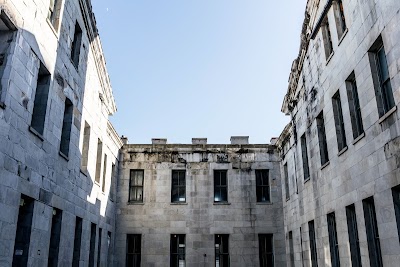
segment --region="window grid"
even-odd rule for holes
[[[338,39],[341,39],[347,28],[346,23],[343,6],[343,4],[341,0],[335,0],[335,1],[333,4],[337,30],[338,34]]]
[[[397,226],[399,240],[400,242],[400,186],[399,186],[392,188],[392,195],[394,204],[395,214],[396,218]]]
[[[335,125],[337,140],[338,148],[339,152],[343,150],[347,145],[346,140],[345,128],[344,123],[342,110],[340,94],[339,91],[333,96],[332,101],[334,116]]]
[[[255,171],[256,177],[256,192],[257,202],[270,202],[270,193],[269,174],[269,170],[257,170]]]
[[[331,55],[333,52],[333,48],[331,35],[329,23],[328,18],[326,17],[323,23],[322,28],[323,37],[325,52],[326,59],[328,59]]]
[[[304,133],[301,137],[301,147],[302,157],[303,169],[304,179],[305,181],[309,179],[310,177],[309,165],[307,147],[307,143],[306,136]]]
[[[228,200],[228,196],[227,189],[228,185],[227,178],[227,171],[225,170],[215,170],[214,173],[214,202],[227,202]]]
[[[64,113],[62,129],[60,147],[60,151],[64,156],[68,157],[70,145],[70,140],[72,127],[73,119],[73,105],[70,99],[66,98],[65,102],[65,106]]]
[[[289,233],[289,242],[290,264],[291,267],[295,267],[294,256],[294,251],[293,234],[291,230]]]
[[[331,213],[327,215],[328,228],[329,238],[331,261],[332,267],[340,267],[340,263],[339,248],[337,234],[336,226],[335,213]]]
[[[310,221],[309,223],[308,221],[309,231],[310,248],[311,258],[311,266],[314,267],[318,267],[317,255],[316,238],[314,221]]]
[[[229,235],[227,234],[216,234],[215,237],[215,266],[218,267],[228,267],[230,266],[229,247]]]
[[[172,179],[171,198],[171,202],[186,202],[186,179],[185,175],[186,171],[184,170],[173,170],[172,173]]]
[[[170,266],[173,267],[179,267],[186,266],[185,261],[185,235],[183,234],[172,234],[171,237],[171,242],[170,247],[171,251],[170,260]]]
[[[129,195],[129,202],[143,202],[143,192],[144,174],[144,170],[130,170],[130,183],[129,188],[130,186]]]
[[[274,259],[273,238],[273,234],[260,234],[258,235],[259,239],[259,255],[260,267],[273,267],[274,265]]]
[[[358,231],[356,213],[354,204],[346,207],[346,213],[348,230],[350,247],[352,266],[356,267],[360,267],[362,266],[361,262],[360,243],[359,245]]]
[[[139,234],[129,234],[127,235],[126,262],[126,266],[133,267],[140,267],[141,265],[141,235]]]
[[[321,113],[317,116],[316,120],[317,124],[318,137],[319,141],[319,147],[320,153],[321,165],[322,165],[326,164],[329,160],[328,150],[326,136],[325,131],[325,127],[323,113],[321,110]]]
[[[287,201],[290,197],[289,187],[289,183],[288,170],[287,163],[285,163],[283,167],[284,167],[284,173],[285,185],[285,189],[286,199]]]
[[[353,134],[353,138],[355,139],[361,135],[364,131],[363,127],[361,110],[359,101],[357,85],[354,73],[352,73],[346,82],[347,82],[347,93],[349,105],[350,114]]]
[[[367,237],[369,254],[371,266],[378,267],[382,267],[383,265],[382,261],[382,257],[380,245],[379,235],[376,217],[375,207],[373,197],[363,200],[363,205],[365,222]]]

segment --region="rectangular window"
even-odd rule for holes
[[[307,147],[307,142],[305,132],[301,137],[301,145],[302,159],[303,167],[304,181],[307,181],[310,177],[309,165]]]
[[[110,184],[110,188],[109,197],[111,201],[114,201],[115,199],[115,182],[116,168],[114,163],[112,163],[111,176]]]
[[[340,40],[345,32],[347,28],[346,23],[343,6],[343,4],[341,0],[336,0],[334,1],[333,2],[333,7],[336,25],[338,35],[338,39]]]
[[[379,115],[381,117],[394,107],[395,105],[391,84],[388,65],[384,47],[383,42],[380,36],[375,43],[371,48],[369,52],[372,76],[374,84],[375,92]]]
[[[34,209],[34,201],[32,198],[22,195],[21,196],[18,215],[17,228],[15,238],[13,258],[12,266],[27,266],[29,256],[29,252],[31,235],[32,221]]]
[[[99,228],[98,243],[97,260],[97,267],[104,266],[102,265],[101,264],[101,254],[102,238],[102,228]]]
[[[103,176],[102,187],[102,191],[105,192],[106,185],[106,181],[107,167],[107,154],[104,154],[103,170]]]
[[[319,147],[320,153],[321,165],[325,165],[329,160],[327,144],[326,136],[325,131],[325,127],[323,114],[322,110],[319,115],[318,115],[316,119],[318,135]]]
[[[75,231],[74,238],[73,258],[73,261],[72,266],[75,267],[79,267],[81,249],[81,245],[82,227],[82,218],[78,217],[76,217]]]
[[[81,47],[82,37],[82,32],[81,27],[80,27],[78,22],[75,23],[74,37],[71,48],[71,60],[76,68],[78,68],[79,64],[79,60]]]
[[[43,135],[47,108],[48,98],[51,80],[51,76],[47,70],[41,62],[39,67],[37,82],[32,116],[31,126],[38,134]]]
[[[50,0],[49,9],[47,18],[50,22],[55,30],[58,31],[58,29],[60,22],[60,17],[62,0]]]
[[[258,235],[259,239],[259,255],[260,267],[273,267],[274,265],[274,260],[273,239],[273,234],[260,234]]]
[[[308,221],[309,233],[310,246],[311,262],[311,266],[314,267],[318,267],[317,253],[316,238],[314,221],[310,221],[309,223]]]
[[[227,176],[227,171],[225,170],[214,170],[214,202],[227,202],[228,200],[228,196],[227,189],[228,185]]]
[[[129,202],[143,202],[143,195],[144,175],[144,170],[130,170],[130,179]]]
[[[289,250],[290,256],[289,254],[290,258],[290,266],[292,267],[296,266],[294,264],[294,250],[293,235],[291,230],[289,233]]]
[[[362,266],[361,259],[360,248],[358,234],[358,229],[357,224],[356,213],[354,204],[353,204],[346,207],[346,213],[348,230],[350,247],[352,266],[356,267],[360,267]]]
[[[4,26],[0,33],[0,107],[3,108],[5,107],[4,103],[5,99],[5,92],[9,85],[9,81],[10,77],[9,72],[5,71],[6,68],[10,68],[11,64],[7,64],[9,59],[11,61],[12,56],[8,57],[11,53],[12,49],[16,44],[15,39],[15,33],[17,29],[15,27],[10,21],[7,17],[3,11],[0,21]]]
[[[256,177],[256,192],[257,202],[270,202],[270,193],[269,174],[269,170],[257,170],[255,171]]]
[[[338,149],[339,152],[343,150],[343,149],[347,147],[346,137],[342,109],[341,102],[340,93],[338,90],[332,98],[332,101],[334,117],[335,126],[337,139]]]
[[[67,98],[66,97],[65,104],[64,114],[63,121],[62,130],[60,146],[60,152],[67,158],[69,154],[70,142],[71,133],[73,121],[73,105],[71,101]]]
[[[333,47],[332,42],[331,35],[328,18],[326,16],[321,27],[322,31],[324,46],[325,54],[327,61],[333,52]]]
[[[171,197],[171,202],[185,202],[186,200],[186,185],[185,170],[173,170],[172,172],[172,176]]]
[[[230,266],[229,247],[229,235],[227,234],[216,234],[215,237],[215,266],[218,267],[228,267]]]
[[[284,173],[285,185],[285,189],[286,199],[287,201],[290,197],[289,186],[289,181],[288,170],[287,163],[285,163],[283,167],[284,169]]]
[[[141,235],[139,234],[128,234],[127,237],[126,266],[129,267],[140,267],[141,265]]]
[[[88,159],[90,143],[90,133],[91,129],[89,124],[86,121],[83,133],[82,155],[81,162],[81,167],[82,171],[87,171]]]
[[[100,183],[101,168],[102,158],[102,151],[103,145],[101,140],[99,138],[98,140],[97,151],[96,164],[95,181],[95,182]]]
[[[350,114],[353,134],[353,138],[355,139],[361,135],[364,131],[363,126],[361,111],[358,94],[358,91],[354,72],[347,78],[346,83],[347,95],[348,99]]]
[[[107,237],[107,264],[108,262],[107,266],[112,266],[112,250],[113,252],[112,247],[113,247],[112,244],[112,233],[109,231],[108,230]]]
[[[331,261],[332,267],[339,267],[340,265],[339,247],[338,242],[336,226],[335,213],[333,212],[327,215],[328,228],[329,238]]]
[[[373,197],[371,197],[363,200],[363,206],[365,222],[366,230],[368,245],[369,254],[371,266],[378,267],[383,267],[379,235],[375,209],[374,201]]]
[[[394,205],[396,219],[398,232],[399,242],[400,240],[400,186],[395,186],[397,187],[392,188],[392,194]]]
[[[186,266],[185,261],[185,235],[183,234],[173,234],[171,235],[170,248],[170,254],[171,252],[170,259],[170,267],[182,267]]]
[[[58,265],[59,246],[60,244],[61,225],[62,223],[62,211],[58,209],[54,208],[53,209],[52,219],[51,232],[50,243],[48,261],[48,267],[57,267]]]
[[[90,241],[89,259],[89,267],[93,267],[94,265],[95,248],[96,234],[96,224],[92,223],[91,224]]]

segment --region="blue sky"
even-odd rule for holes
[[[232,135],[250,135],[250,143],[268,143],[271,137],[278,136],[290,119],[280,112],[282,101],[287,89],[289,73],[292,62],[297,56],[299,49],[301,27],[303,22],[306,0],[273,1],[269,0],[129,0],[94,0],[92,3],[96,17],[118,110],[110,119],[119,134],[127,136],[130,143],[150,143],[152,138],[168,138],[168,143],[190,143],[192,137],[208,137],[208,143],[229,143]]]

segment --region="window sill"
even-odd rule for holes
[[[86,168],[80,168],[80,172],[85,176],[87,177],[88,176],[88,172]]]
[[[57,39],[59,38],[58,33],[51,22],[47,17],[46,20],[46,21],[52,31]]]
[[[127,205],[144,205],[144,203],[142,202],[127,202]]]
[[[341,38],[339,40],[338,45],[339,47],[341,43],[347,34],[348,32],[348,28],[346,28],[346,29],[343,33]]]
[[[334,54],[333,50],[329,56],[326,61],[326,65],[328,65],[328,64],[331,60]]]
[[[231,203],[227,202],[214,202],[213,205],[231,205]]]
[[[0,101],[0,108],[5,109],[6,107],[6,106],[4,102]]]
[[[29,126],[29,131],[36,136],[42,141],[44,141],[44,139],[43,135],[42,135],[35,130],[32,126]]]
[[[327,167],[330,163],[330,161],[327,161],[326,163],[321,166],[321,170]]]
[[[186,202],[171,202],[170,205],[188,205],[188,203]]]
[[[338,152],[338,156],[340,156],[345,153],[348,149],[347,145],[346,147],[345,147],[340,151]]]
[[[361,134],[355,139],[354,140],[352,143],[354,145],[363,138],[365,137],[365,132],[364,132]]]
[[[273,203],[271,202],[257,202],[256,205],[273,205]]]
[[[395,106],[387,112],[379,119],[379,123],[381,124],[383,122],[389,117],[397,110],[397,106]]]
[[[60,151],[59,150],[59,155],[67,161],[69,161],[68,155],[67,157],[64,153],[63,153]]]
[[[308,177],[304,180],[304,184],[311,180],[310,177]]]

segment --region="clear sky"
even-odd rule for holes
[[[96,17],[118,110],[110,119],[119,134],[127,136],[130,143],[150,143],[152,138],[168,138],[168,143],[191,143],[191,137],[208,137],[208,143],[229,143],[232,135],[250,135],[250,143],[269,143],[271,137],[277,137],[290,119],[279,111],[288,85],[288,79],[292,62],[297,56],[299,50],[301,29],[304,16],[306,0],[115,0],[93,0],[92,3]]]

